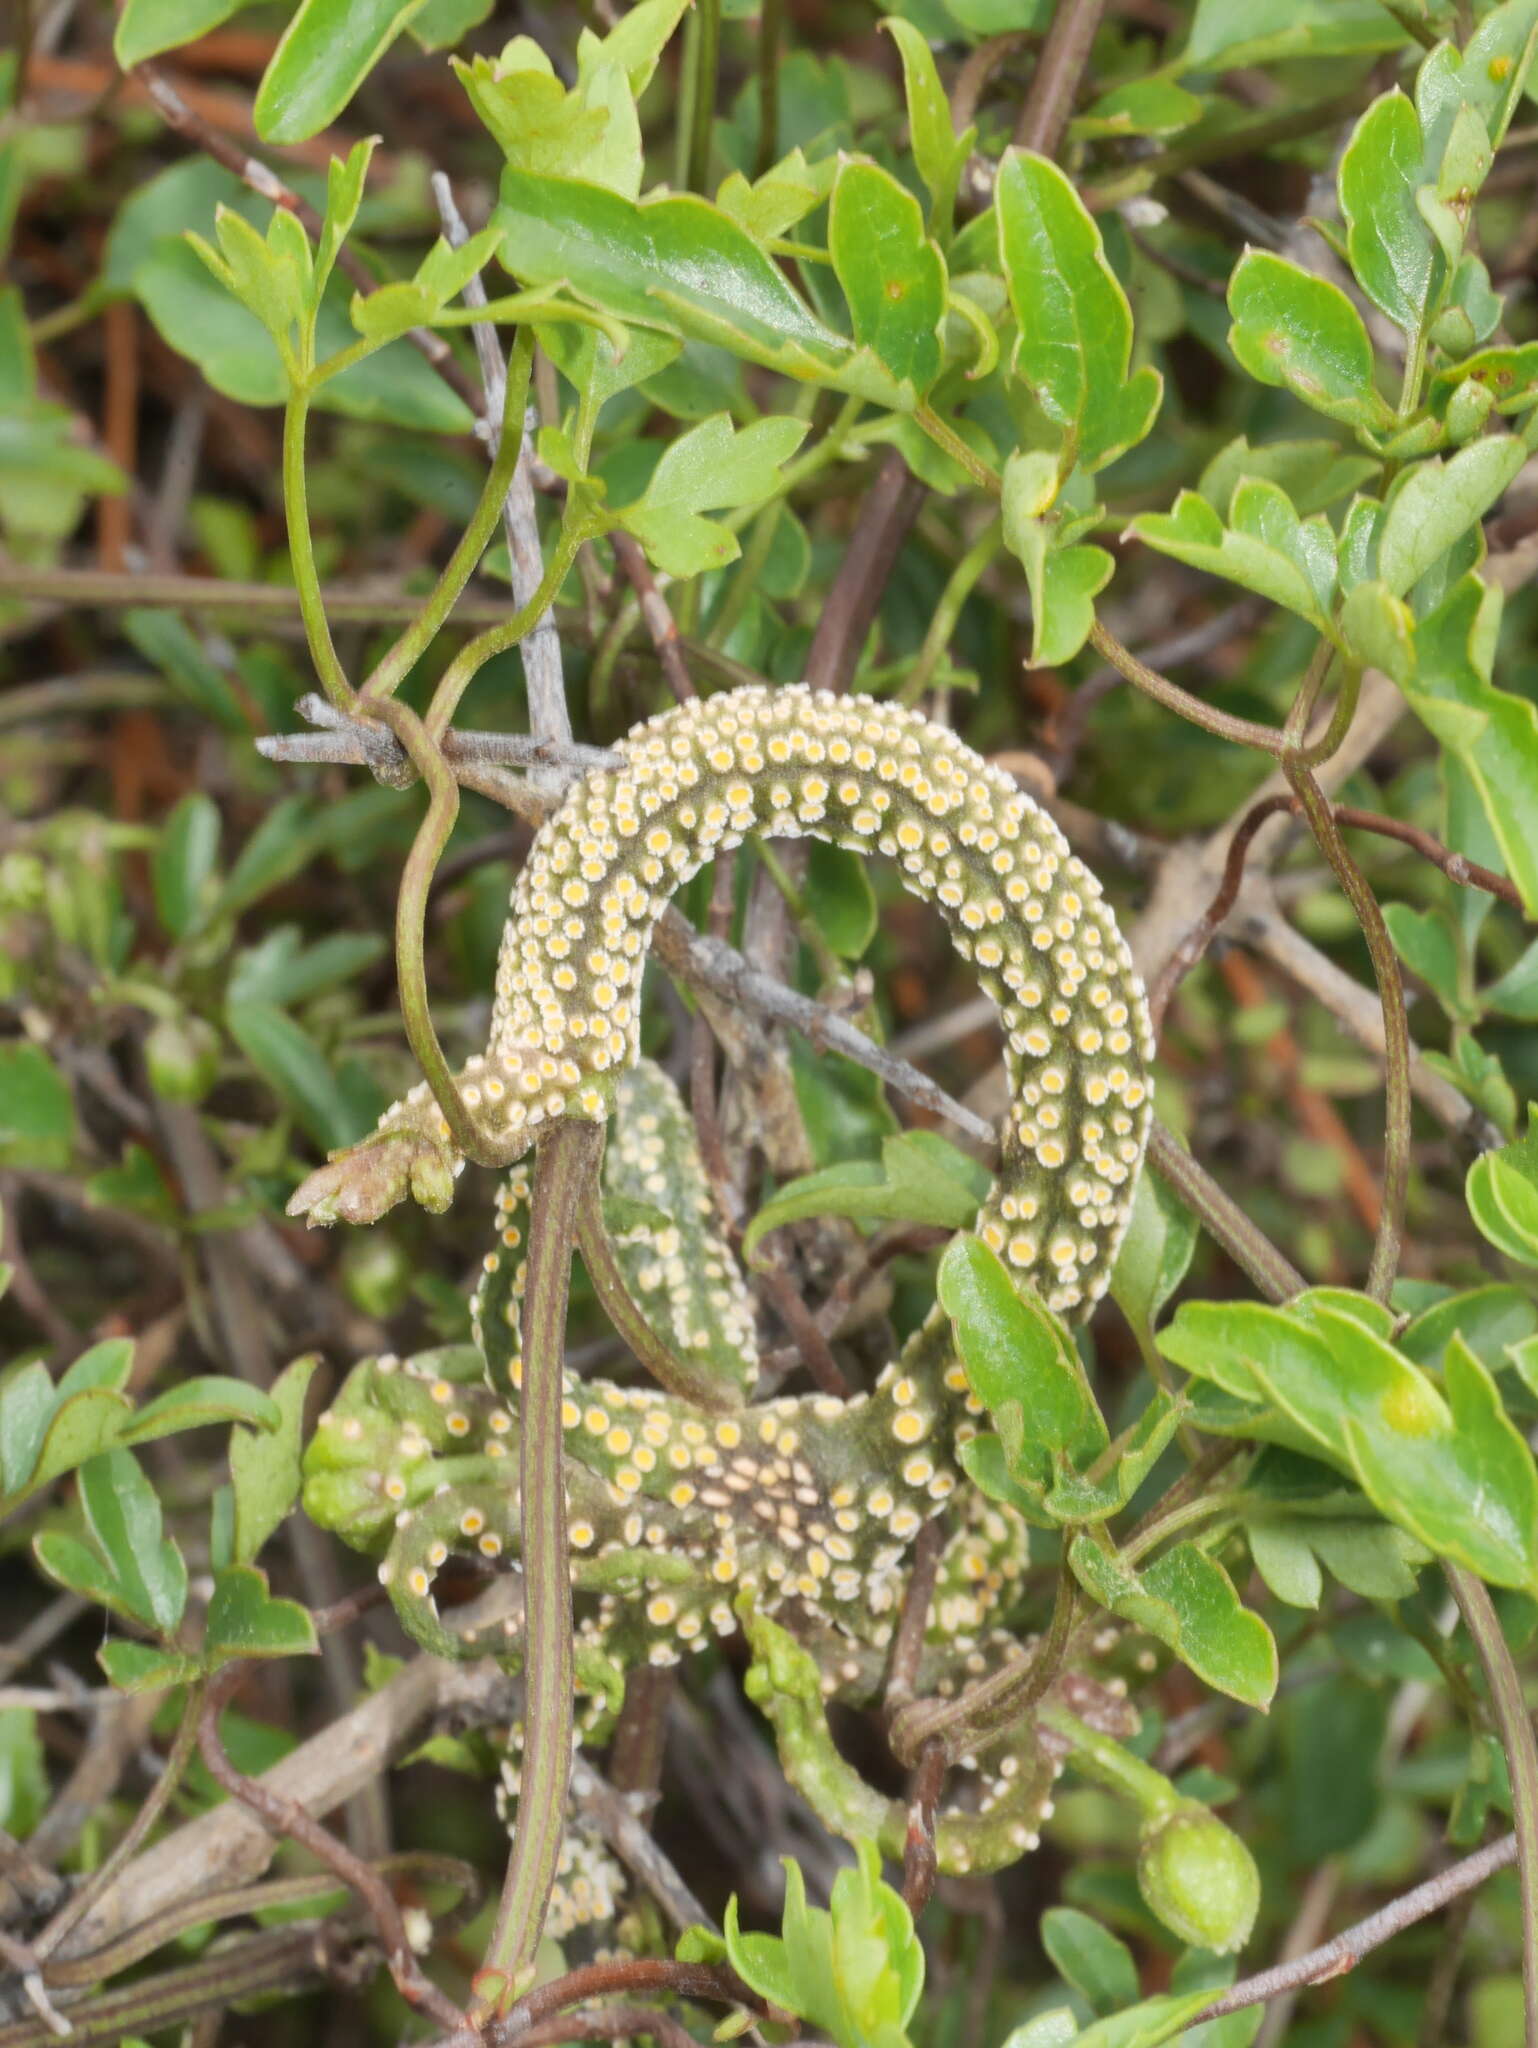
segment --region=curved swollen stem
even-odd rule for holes
[[[582,1201],[596,1180],[604,1136],[603,1124],[564,1118],[550,1127],[538,1146],[524,1311],[520,1465],[521,1546],[525,1587],[525,1749],[514,1839],[495,1925],[475,1987],[478,2014],[504,2010],[519,1993],[534,1961],[564,1834],[574,1721],[572,1619],[563,1458],[562,1409],[566,1320],[572,1252]]]
[[[1443,1569],[1483,1666],[1506,1759],[1511,1784],[1523,1926],[1524,2048],[1538,2048],[1538,1742],[1521,1680],[1492,1601],[1485,1584],[1465,1568],[1443,1560]]]

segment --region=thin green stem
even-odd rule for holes
[[[1443,1568],[1483,1666],[1504,1751],[1511,1785],[1523,1927],[1524,2048],[1538,2048],[1538,1742],[1520,1676],[1486,1585],[1467,1569],[1443,1560]]]
[[[953,460],[976,484],[996,498],[1002,494],[1002,481],[997,472],[967,444],[954,428],[927,404],[915,408],[913,416],[915,422],[934,444]]]
[[[696,0],[695,17],[698,32],[694,42],[688,131],[687,190],[703,194],[708,189],[713,124],[715,115],[720,47],[721,0]]]
[[[409,1044],[450,1129],[454,1144],[467,1158],[489,1164],[504,1163],[488,1146],[459,1090],[432,1021],[425,966],[426,909],[433,877],[459,813],[459,785],[453,769],[418,715],[402,701],[386,698],[374,705],[376,715],[387,724],[414,765],[428,791],[428,806],[403,869],[396,909],[396,963],[402,1016]]]
[[[1062,1706],[1054,1703],[1041,1707],[1039,1714],[1041,1724],[1069,1746],[1068,1761],[1079,1775],[1121,1796],[1135,1808],[1144,1824],[1161,1820],[1180,1805],[1180,1795],[1169,1779],[1126,1749],[1121,1743],[1084,1723]]]
[[[1182,1503],[1149,1522],[1120,1546],[1118,1554],[1124,1563],[1131,1565],[1182,1529],[1232,1513],[1243,1504],[1245,1496],[1240,1490],[1231,1490],[1205,1495]]]
[[[305,458],[306,431],[310,402],[308,390],[292,384],[285,411],[282,454],[283,496],[291,559],[306,636],[316,674],[332,704],[345,711],[352,707],[354,695],[334,646],[320,586],[308,516]]]
[[[563,1462],[562,1410],[566,1321],[572,1251],[582,1199],[597,1177],[604,1139],[603,1124],[563,1117],[538,1142],[523,1327],[524,1374],[521,1392],[520,1516],[525,1598],[524,1665],[526,1732],[516,1829],[496,1921],[475,1987],[477,2015],[506,2010],[531,1974],[564,1836],[574,1717],[572,1619]]]
[[[774,489],[767,498],[757,499],[752,505],[725,515],[721,522],[730,531],[738,533],[760,516],[768,506],[781,502],[843,455],[846,442],[860,440],[854,426],[866,401],[857,396],[846,397],[825,432],[809,450],[784,466],[777,474]],[[799,400],[789,409],[800,416],[803,403]],[[885,419],[875,419],[869,425],[879,429]],[[808,387],[808,396],[815,401],[817,393],[814,387]]]
[[[1332,757],[1343,741],[1355,715],[1359,697],[1362,669],[1354,663],[1346,670],[1334,708],[1324,732],[1313,742],[1299,745],[1291,750],[1289,758],[1306,769],[1317,767]]]
[[[439,680],[424,722],[427,731],[436,743],[446,732],[465,689],[490,659],[518,645],[534,628],[559,591],[583,542],[591,536],[593,529],[584,517],[568,518],[561,529],[538,588],[526,604],[510,618],[483,632],[461,649]]]
[[[1381,1216],[1367,1279],[1367,1292],[1379,1301],[1388,1302],[1400,1257],[1409,1174],[1411,1131],[1411,1061],[1406,1005],[1400,962],[1375,895],[1344,842],[1329,803],[1310,770],[1296,759],[1287,759],[1282,767],[1316,839],[1356,914],[1373,963],[1383,1018],[1385,1041],[1385,1149]]]
[[[366,681],[360,694],[371,701],[391,696],[445,624],[486,549],[499,521],[521,452],[524,414],[533,356],[532,335],[525,329],[517,335],[509,361],[498,447],[473,516],[436,585],[420,611]]]
[[[743,552],[720,607],[708,625],[706,637],[719,644],[725,643],[739,622],[756,588],[770,554],[783,510],[783,500],[777,499],[758,511],[747,548]]]
[[[1089,643],[1128,680],[1157,702],[1214,735],[1280,758],[1288,750],[1285,736],[1273,727],[1218,711],[1145,664],[1098,619],[1090,629]]]
[[[897,695],[904,704],[914,705],[929,685],[930,679],[952,636],[967,599],[1003,545],[1002,519],[994,516],[956,564],[940,596],[915,663]]]

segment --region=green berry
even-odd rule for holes
[[[1250,1852],[1240,1838],[1204,1806],[1191,1802],[1182,1804],[1145,1834],[1138,1859],[1138,1881],[1145,1903],[1172,1932],[1189,1945],[1224,1953],[1240,1950],[1252,1930],[1260,1900],[1260,1876]]]

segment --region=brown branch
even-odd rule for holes
[[[676,620],[657,585],[642,548],[629,534],[617,529],[608,536],[616,561],[637,597],[643,621],[652,640],[673,697],[681,703],[698,696],[683,655],[681,638]]]
[[[1015,129],[1014,140],[1018,146],[1050,157],[1055,155],[1068,125],[1079,84],[1087,67],[1107,0],[1059,0]]]
[[[460,2016],[450,2000],[425,1976],[416,1958],[395,1896],[378,1872],[356,1856],[300,1803],[238,1770],[225,1752],[218,1726],[220,1713],[250,1673],[250,1663],[237,1661],[224,1667],[209,1683],[198,1725],[198,1747],[205,1767],[218,1785],[255,1815],[273,1835],[293,1839],[335,1873],[363,1903],[380,1936],[394,1983],[408,2002],[429,2012],[440,2024],[455,2025]]]
[[[1408,1927],[1438,1911],[1517,1860],[1516,1834],[1506,1834],[1402,1895],[1397,1900],[1301,1956],[1241,1981],[1220,1995],[1196,2017],[1204,2021],[1265,2002],[1292,1989],[1326,1982],[1355,1968],[1366,1955]]]

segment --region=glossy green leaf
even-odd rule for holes
[[[1378,573],[1389,589],[1398,596],[1410,590],[1499,499],[1527,458],[1522,440],[1514,435],[1500,435],[1477,440],[1445,461],[1437,456],[1408,470],[1388,498],[1378,543]]]
[[[1495,688],[1490,679],[1502,606],[1501,594],[1471,574],[1459,579],[1445,599],[1416,626],[1414,679],[1399,678],[1410,705],[1441,745],[1458,759],[1478,793],[1507,870],[1530,916],[1538,916],[1538,709],[1529,698]]]
[[[1523,1288],[1499,1282],[1451,1293],[1420,1312],[1398,1333],[1397,1344],[1415,1363],[1434,1368],[1440,1366],[1447,1343],[1457,1333],[1490,1370],[1498,1373],[1508,1348],[1538,1333],[1538,1305]]]
[[[1379,668],[1402,685],[1413,676],[1416,663],[1413,615],[1405,602],[1392,594],[1384,582],[1374,579],[1355,583],[1349,590],[1339,616],[1339,636],[1355,658],[1365,665]]]
[[[1301,615],[1322,630],[1327,630],[1336,572],[1334,535],[1323,514],[1302,522],[1281,488],[1265,479],[1244,478],[1233,489],[1227,526],[1203,498],[1182,490],[1172,512],[1141,515],[1128,528],[1150,546],[1191,566],[1223,577]]]
[[[911,405],[924,398],[943,366],[940,331],[946,312],[946,267],[937,247],[928,237],[919,203],[895,178],[875,165],[856,160],[845,163],[834,187],[829,218],[829,249],[838,281],[848,301],[856,344],[873,352]]]
[[[313,1653],[319,1648],[312,1619],[307,1609],[293,1600],[271,1596],[265,1573],[248,1564],[236,1563],[216,1573],[208,1609],[203,1658],[211,1669],[234,1659],[284,1657]]]
[[[868,862],[855,852],[817,839],[808,844],[803,898],[815,926],[834,953],[850,962],[861,959],[878,930],[879,915]]]
[[[565,283],[571,291],[627,322],[708,342],[802,381],[827,382],[882,404],[899,403],[901,395],[875,359],[820,322],[797,296],[773,260],[729,217],[693,195],[639,202],[572,179],[535,176],[509,168],[503,175],[495,221],[506,230],[501,259],[526,286]]]
[[[1252,1706],[1266,1707],[1275,1692],[1278,1672],[1276,1644],[1262,1618],[1244,1608],[1222,1566],[1191,1542],[1178,1543],[1140,1574],[1087,1535],[1076,1538],[1069,1552],[1070,1566],[1080,1583],[1101,1605],[1162,1641],[1207,1685]]]
[[[1045,1495],[1043,1504],[1048,1518],[1059,1525],[1082,1524],[1107,1520],[1127,1506],[1172,1440],[1181,1419],[1181,1408],[1161,1389],[1156,1389],[1135,1423],[1116,1438],[1108,1469],[1094,1478],[1079,1472],[1063,1472]],[[1097,1472],[1106,1459],[1097,1459],[1090,1469]]]
[[[1339,166],[1338,188],[1351,266],[1366,295],[1407,334],[1418,334],[1423,325],[1439,267],[1436,245],[1415,203],[1415,190],[1423,179],[1421,125],[1412,101],[1396,88],[1377,98],[1358,122]]]
[[[255,99],[253,117],[258,134],[268,143],[289,144],[309,139],[337,117],[407,23],[420,10],[424,0],[301,0],[268,64]]]
[[[279,1412],[271,1396],[247,1382],[224,1376],[211,1375],[189,1378],[137,1408],[122,1434],[124,1444],[151,1441],[182,1430],[218,1423],[246,1423],[270,1432],[279,1425]]]
[[[1397,951],[1407,968],[1430,987],[1451,1015],[1477,1022],[1478,1010],[1463,997],[1459,984],[1459,956],[1457,939],[1445,910],[1417,911],[1402,903],[1384,905],[1384,917]]]
[[[1394,422],[1392,410],[1376,389],[1372,346],[1360,314],[1338,286],[1270,252],[1250,249],[1241,259],[1232,274],[1227,301],[1233,322],[1228,343],[1244,369],[1262,383],[1287,389],[1316,411],[1356,427],[1387,428]]]
[[[1071,659],[1083,646],[1095,619],[1094,599],[1114,574],[1114,560],[1106,550],[1092,545],[1061,545],[1062,529],[1056,518],[1042,516],[1056,499],[1058,462],[1043,450],[1011,454],[1006,463],[1003,482],[1002,513],[1005,542],[1024,567],[1031,600],[1032,626],[1031,666],[1059,665]]]
[[[1052,1907],[1040,1917],[1040,1939],[1050,1961],[1060,1976],[1083,1995],[1096,2015],[1104,2015],[1136,2002],[1139,1991],[1138,1974],[1130,1949],[1097,1921],[1075,1907]]]
[[[1381,466],[1374,458],[1343,449],[1337,443],[1321,439],[1284,440],[1252,446],[1246,435],[1229,443],[1209,461],[1197,484],[1198,493],[1226,520],[1234,490],[1244,477],[1262,478],[1279,486],[1301,518],[1325,509],[1378,474]]]
[[[977,133],[973,126],[958,135],[952,123],[949,103],[929,42],[911,22],[890,14],[883,23],[898,45],[903,69],[910,138],[915,163],[930,197],[929,230],[943,245],[949,236],[959,180]]]
[[[740,1977],[762,1996],[828,2034],[839,2048],[907,2048],[907,2028],[924,1982],[924,1955],[904,1901],[881,1878],[880,1854],[873,1842],[856,1842],[857,1866],[840,1870],[833,1883],[829,1911],[808,1907],[800,1866],[785,1857],[786,1893],[781,1936],[742,1932],[736,1896],[729,1900],[723,1922],[728,1959]]]
[[[938,1297],[952,1323],[960,1356],[972,1387],[989,1408],[1012,1471],[1038,1483],[1049,1483],[1062,1458],[1081,1468],[1106,1447],[1110,1437],[1070,1335],[1034,1293],[1021,1292],[1001,1260],[975,1236],[956,1237],[940,1262]]]
[[[743,1239],[743,1254],[750,1259],[765,1234],[804,1217],[836,1213],[860,1221],[907,1221],[948,1229],[964,1229],[972,1222],[990,1184],[984,1168],[935,1133],[911,1131],[884,1139],[881,1161],[857,1160],[841,1163],[787,1183],[754,1216]]]
[[[1013,149],[1001,161],[996,188],[1000,257],[1019,329],[1012,365],[1048,418],[1063,430],[1065,464],[1076,458],[1088,472],[1099,469],[1145,437],[1154,422],[1163,386],[1158,372],[1146,366],[1129,376],[1133,324],[1126,297],[1105,257],[1099,230],[1068,178],[1048,158]]]
[[[1375,0],[1198,0],[1186,48],[1180,60],[1182,70],[1202,70],[1271,62],[1284,57],[1318,58],[1397,48],[1406,40],[1404,31]]]
[[[1137,135],[1168,136],[1193,125],[1203,117],[1203,100],[1167,76],[1129,78],[1101,95],[1070,122],[1069,134],[1074,140]]]
[[[734,533],[700,515],[706,511],[749,506],[769,497],[776,488],[779,470],[804,439],[808,423],[788,417],[767,417],[739,430],[726,414],[717,414],[667,445],[642,498],[618,511],[614,518],[638,539],[656,565],[675,576],[692,576],[736,560],[741,551]]]
[[[163,1637],[172,1635],[181,1621],[187,1593],[187,1567],[176,1542],[164,1536],[160,1503],[155,1489],[130,1451],[113,1448],[87,1462],[80,1470],[79,1489],[86,1520],[113,1594],[107,1603]]]
[[[732,172],[723,180],[716,197],[716,207],[740,225],[756,242],[764,243],[786,235],[829,196],[838,165],[830,159],[809,166],[803,152],[797,148],[751,183],[741,172]]]
[[[202,1667],[197,1659],[178,1652],[123,1638],[113,1638],[101,1644],[96,1652],[98,1661],[111,1684],[124,1693],[156,1692],[189,1683],[199,1676]]]
[[[200,921],[210,898],[210,888],[216,868],[221,826],[218,808],[203,792],[194,791],[181,798],[168,818],[152,857],[152,875],[157,913],[164,929],[175,939],[184,939]]]
[[[156,55],[197,40],[238,12],[247,0],[127,0],[114,26],[113,51],[119,67],[125,71]]]
[[[1159,1177],[1148,1172],[1138,1177],[1131,1213],[1112,1273],[1111,1293],[1133,1326],[1151,1334],[1166,1303],[1181,1284],[1190,1265],[1199,1235],[1195,1217]]]
[[[1482,1234],[1506,1256],[1524,1265],[1538,1265],[1538,1119],[1530,1108],[1527,1134],[1504,1147],[1481,1155],[1468,1170],[1465,1191],[1470,1214]]]
[[[1494,410],[1519,412],[1538,404],[1538,342],[1515,346],[1490,347],[1439,369],[1430,382],[1428,402],[1435,413],[1446,416],[1455,397],[1471,385],[1488,395]]]

